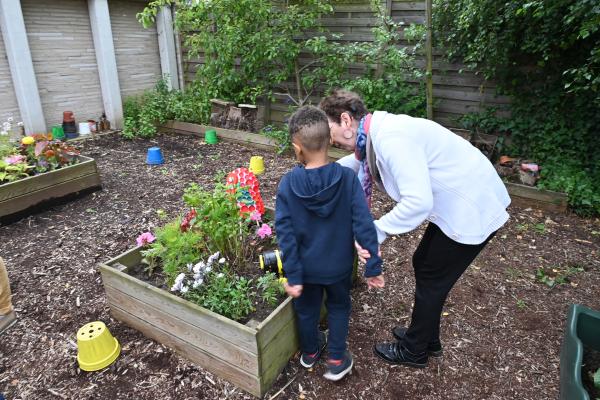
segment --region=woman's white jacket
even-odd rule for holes
[[[396,115],[385,112],[375,112],[372,117],[369,131],[377,165],[385,191],[397,204],[392,210],[375,221],[379,243],[383,242],[388,235],[405,233],[414,229],[426,219],[435,224],[451,239],[464,244],[480,244],[493,232],[499,229],[509,218],[506,209],[510,203],[510,198],[503,183],[491,163],[480,151],[458,135],[430,120],[402,115]],[[338,160],[340,164],[358,171],[359,163],[353,154]]]

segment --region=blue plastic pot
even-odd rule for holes
[[[146,162],[150,165],[159,165],[164,163],[164,160],[161,151],[159,147],[153,147],[148,149]]]

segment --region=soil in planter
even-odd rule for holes
[[[591,399],[600,399],[600,389],[595,386],[593,379],[593,374],[600,369],[600,351],[598,351],[586,346],[584,350],[583,362],[581,371],[583,384]]]
[[[158,269],[149,277],[145,264],[139,264],[128,269],[127,273],[131,276],[135,278],[150,284],[156,287],[170,292],[171,293],[166,283],[166,276]],[[244,324],[251,320],[262,321],[267,318],[286,297],[285,295],[277,295],[278,300],[275,306],[273,306],[264,301],[261,298],[257,298],[254,305],[256,310],[238,322]],[[239,272],[244,278],[255,280],[261,277],[263,274],[261,270],[253,265],[248,265]]]

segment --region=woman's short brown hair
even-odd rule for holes
[[[339,124],[341,121],[341,114],[345,112],[349,113],[354,119],[358,120],[365,116],[368,112],[363,101],[357,93],[342,89],[335,89],[330,95],[323,98],[320,103],[319,106],[327,115],[329,119]]]

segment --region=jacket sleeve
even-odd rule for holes
[[[390,196],[399,200],[394,208],[375,222],[379,243],[383,242],[388,234],[399,234],[408,232],[414,229],[427,218],[433,207],[433,196],[427,160],[424,151],[420,145],[410,140],[401,139],[399,135],[386,137],[377,156],[380,163],[393,178],[393,182],[385,182],[386,190]],[[392,189],[398,193],[391,193]]]
[[[378,245],[376,229],[365,198],[363,190],[357,177],[353,173],[352,180],[352,225],[355,238],[359,245],[369,251],[371,257],[367,259],[364,276],[369,277],[377,276],[382,274],[382,266],[383,262],[378,253],[379,249]]]
[[[360,161],[357,160],[355,155],[354,154],[350,154],[348,155],[343,157],[337,160],[336,162],[345,167],[347,167],[351,169],[356,173],[358,172],[360,165]]]
[[[287,180],[284,176],[279,186],[276,199],[275,220],[275,227],[277,240],[279,248],[283,253],[283,263],[288,283],[292,285],[299,285],[303,284],[303,269],[298,252],[298,245],[294,231],[291,213],[286,195],[289,193]]]

